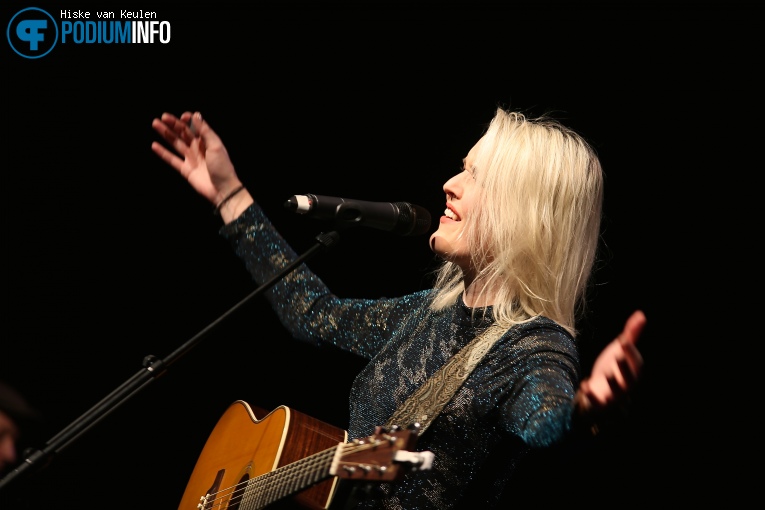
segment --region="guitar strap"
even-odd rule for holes
[[[494,323],[480,334],[453,356],[403,403],[385,424],[389,428],[394,425],[402,426],[415,423],[420,425],[419,435],[425,431],[458,389],[485,355],[506,330]]]

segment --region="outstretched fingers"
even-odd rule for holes
[[[630,386],[636,383],[642,370],[643,364],[643,359],[641,354],[637,348],[633,343],[622,344],[623,352],[623,357],[618,359],[618,364],[619,370],[626,385]]]
[[[627,320],[619,338],[623,344],[636,344],[647,321],[645,314],[640,310],[635,310]]]
[[[619,338],[619,342],[622,348],[622,356],[618,358],[619,369],[628,386],[636,382],[642,370],[643,362],[643,357],[636,345],[641,335],[647,320],[645,314],[640,310],[636,310],[628,319],[622,332]]]
[[[155,154],[156,154],[164,161],[180,173],[182,173],[183,169],[184,160],[158,142],[152,142],[151,148]]]
[[[200,143],[190,126],[191,112],[185,112],[180,118],[168,113],[163,113],[159,119],[155,118],[152,122],[152,127],[174,151],[157,142],[152,142],[152,150],[163,160],[187,178],[200,151]]]
[[[152,120],[152,127],[176,152],[171,151],[159,142],[154,141],[151,146],[153,151],[163,160],[178,171],[181,172],[188,146],[184,141],[180,139],[174,130],[169,127],[166,123],[159,119]],[[182,159],[178,154],[185,155]]]

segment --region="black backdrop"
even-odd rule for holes
[[[338,5],[235,8],[152,9],[172,25],[172,41],[165,45],[60,45],[42,60],[24,60],[3,43],[3,191],[2,195],[4,327],[0,357],[0,377],[16,385],[43,413],[44,421],[25,435],[25,444],[36,449],[138,371],[145,355],[167,356],[255,290],[242,266],[218,234],[219,220],[182,179],[151,152],[151,120],[165,111],[200,110],[222,137],[245,184],[297,250],[303,253],[327,226],[286,212],[281,204],[293,194],[314,193],[366,200],[407,201],[425,206],[437,217],[443,206],[442,183],[452,175],[500,103],[534,114],[552,112],[588,137],[600,153],[607,176],[603,263],[582,338],[585,361],[613,337],[633,309],[644,309],[650,321],[641,343],[647,369],[628,418],[583,454],[551,454],[528,466],[508,496],[508,505],[565,500],[597,506],[708,498],[708,489],[689,473],[707,474],[709,437],[699,430],[706,417],[696,408],[696,365],[681,315],[699,303],[694,322],[716,308],[698,289],[714,242],[707,241],[731,172],[741,168],[722,159],[721,133],[735,131],[730,116],[751,109],[745,89],[753,75],[754,9],[689,6],[618,8],[541,6],[537,8],[350,8]],[[237,398],[267,409],[283,404],[345,429],[348,388],[361,362],[349,355],[312,349],[288,338],[263,300],[255,299],[217,326],[204,341],[153,382],[54,457],[46,469],[25,479],[24,495],[2,504],[3,508],[45,508],[62,505],[175,508],[204,441],[225,408]],[[338,246],[310,261],[311,267],[341,296],[393,295],[425,287],[434,262],[424,237],[399,237],[379,230],[345,231]],[[29,3],[3,4],[3,23]],[[73,5],[46,8],[106,10],[111,6]]]

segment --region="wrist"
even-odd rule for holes
[[[239,184],[229,189],[225,192],[218,194],[218,199],[215,206],[213,210],[213,214],[220,215],[222,208],[235,197],[245,189],[243,184],[239,183]]]
[[[229,191],[217,204],[213,212],[216,215],[220,216],[223,222],[227,224],[239,217],[254,201],[246,188],[240,184]]]
[[[575,395],[573,403],[573,411],[574,429],[587,434],[594,436],[598,434],[600,430],[597,420],[596,421],[592,402],[586,393],[580,388]]]

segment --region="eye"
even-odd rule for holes
[[[460,167],[459,170],[460,173],[465,172],[469,173],[473,180],[476,180],[476,176],[477,170],[475,166],[474,165],[468,166],[467,163],[466,159],[463,159]]]

